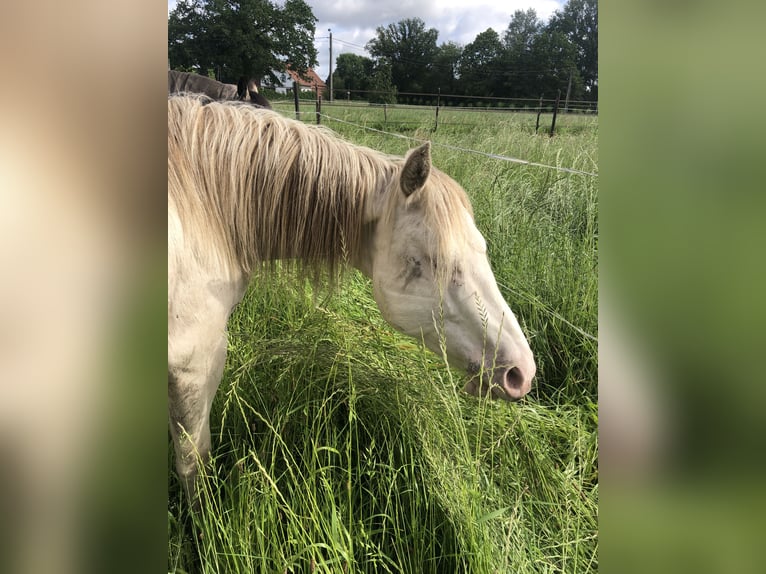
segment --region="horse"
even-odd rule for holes
[[[168,389],[170,429],[175,447],[177,473],[187,493],[194,499],[198,460],[208,460],[211,446],[209,415],[213,399],[221,380],[227,349],[226,325],[230,314],[244,295],[252,277],[280,261],[312,273],[354,267],[371,279],[373,296],[383,317],[397,330],[423,342],[429,350],[441,355],[443,340],[449,364],[468,373],[465,391],[472,395],[515,401],[529,393],[536,368],[534,357],[517,319],[501,295],[488,260],[485,240],[476,227],[469,198],[457,182],[432,165],[428,141],[399,158],[347,142],[323,126],[310,126],[272,111],[235,103],[222,103],[199,97],[177,96],[168,98]]]
[[[271,105],[266,98],[259,93],[255,82],[246,80],[244,76],[240,77],[237,85],[222,83],[202,75],[172,70],[168,70],[168,94],[187,93],[203,94],[215,100],[224,101],[249,101],[254,105],[270,109]]]

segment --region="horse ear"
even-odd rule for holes
[[[408,153],[400,177],[400,183],[402,190],[407,197],[424,186],[430,173],[431,164],[430,147],[430,142],[427,142]]]

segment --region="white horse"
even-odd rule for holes
[[[177,472],[189,494],[194,497],[198,457],[206,461],[211,448],[209,412],[223,372],[227,346],[226,324],[232,310],[245,294],[253,271],[278,260],[318,273],[322,268],[333,270],[346,261],[372,279],[374,297],[384,318],[396,329],[423,342],[438,355],[443,338],[449,363],[468,372],[467,393],[515,401],[529,392],[536,368],[532,353],[518,322],[499,291],[487,258],[485,240],[475,226],[468,197],[457,183],[431,165],[430,143],[411,150],[403,160],[343,141],[328,130],[287,119],[274,112],[236,103],[218,103],[195,97],[168,98],[168,388],[170,427],[176,449]]]

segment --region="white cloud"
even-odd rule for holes
[[[480,32],[490,27],[505,29],[514,11],[534,8],[540,18],[546,19],[557,9],[561,7],[564,1],[550,0],[514,0],[503,2],[488,0],[403,0],[399,2],[380,2],[380,0],[307,0],[319,22],[318,29],[324,29],[331,24],[344,29],[358,27],[371,28],[371,29],[407,18],[419,17],[425,21],[428,27],[434,27],[440,31],[440,41],[453,40],[457,37],[466,38],[470,41]]]

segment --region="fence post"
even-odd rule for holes
[[[438,128],[438,120],[440,104],[440,88],[439,86],[437,93],[437,101],[435,113],[435,123],[434,130],[435,132]]]
[[[570,70],[567,90],[565,100],[564,113],[568,113],[569,109],[569,102],[571,90],[573,72],[574,71]]]
[[[387,103],[384,102],[383,106],[384,110],[384,124],[387,124]]]
[[[558,92],[554,107],[552,122],[551,126],[550,131],[549,137],[553,137],[554,133],[555,124],[559,106],[561,91],[559,88]]]
[[[294,103],[296,118],[298,120],[300,120],[299,99],[298,88],[298,84],[294,80],[293,85],[294,99]]]
[[[538,109],[535,132],[537,133],[538,131],[540,121],[540,117],[542,110],[543,98],[543,94],[541,94],[539,101]]]
[[[321,95],[319,91],[319,87],[317,85],[316,90],[316,121],[317,125],[321,125]]]

